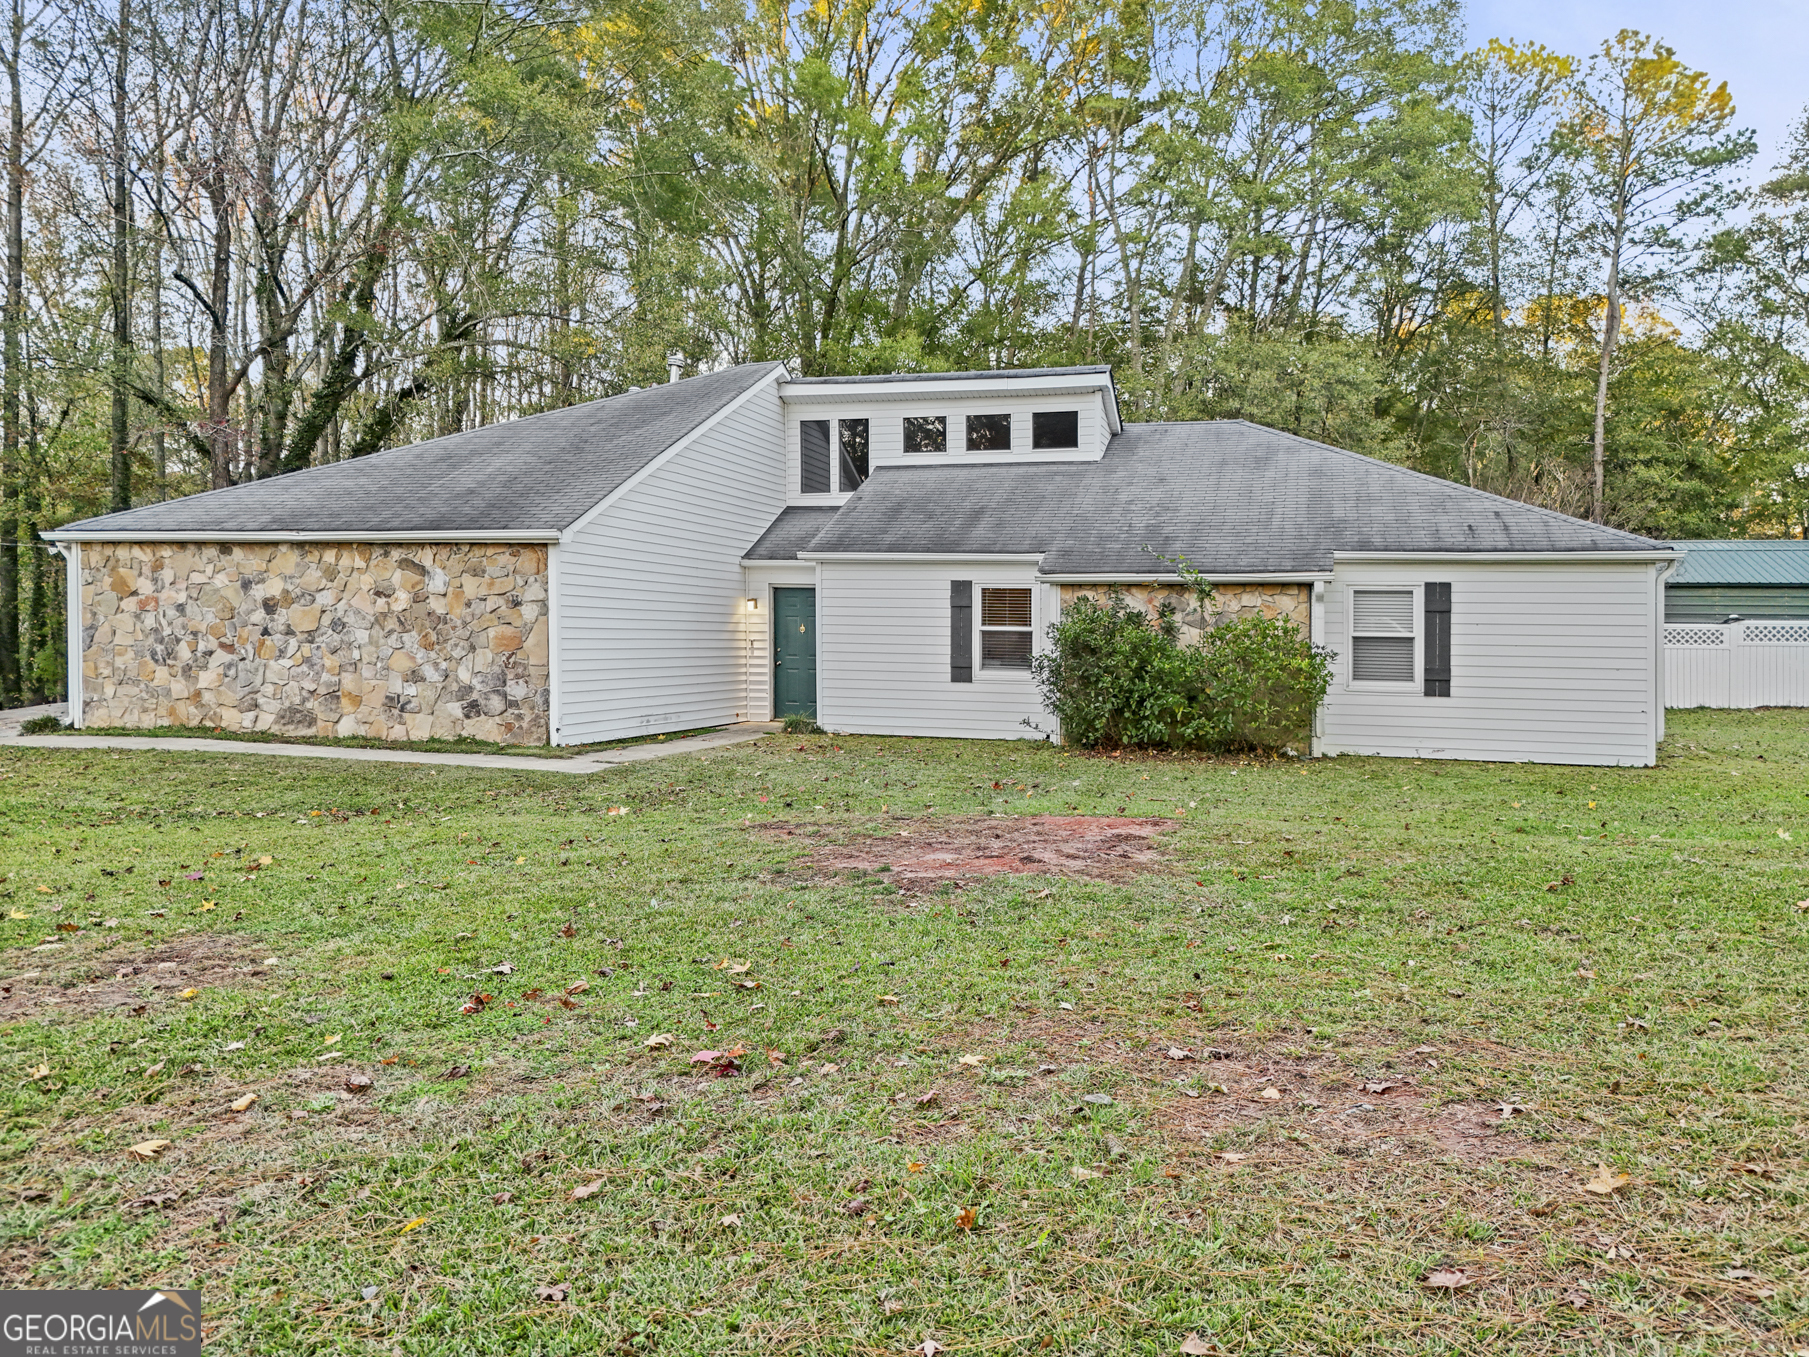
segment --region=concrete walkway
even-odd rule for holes
[[[17,719],[8,726],[0,724],[0,748],[81,749],[176,751],[300,758],[319,758],[366,762],[453,766],[586,775],[618,766],[725,747],[758,739],[781,729],[778,722],[742,722],[702,735],[601,750],[569,758],[535,757],[518,755],[415,752],[401,749],[361,748],[219,740],[203,738],[63,735],[20,736]],[[41,709],[29,709],[23,713],[6,713],[22,720]]]

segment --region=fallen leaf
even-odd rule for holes
[[[28,1078],[35,1080],[47,1078],[51,1072],[51,1067],[46,1063],[33,1067]]]
[[[660,1048],[672,1046],[675,1037],[670,1033],[660,1033],[649,1037],[642,1043],[649,1048]]]
[[[469,1076],[471,1072],[471,1067],[467,1065],[454,1065],[437,1077],[441,1081],[450,1081],[464,1078]]]
[[[1726,1280],[1735,1281],[1754,1281],[1761,1280],[1760,1274],[1742,1267],[1734,1267],[1724,1271],[1723,1276]]]
[[[1592,969],[1584,967],[1578,967],[1575,973],[1580,978],[1592,979],[1597,978],[1597,973]]]
[[[1172,1046],[1167,1050],[1167,1058],[1174,1061],[1181,1061],[1192,1060],[1196,1058],[1191,1050]]]
[[[241,1113],[248,1110],[259,1101],[259,1095],[255,1093],[248,1093],[233,1101],[230,1105],[232,1111]]]
[[[971,1066],[978,1066],[984,1063],[984,1057],[980,1055],[970,1055],[958,1056],[958,1063]]]
[[[957,1214],[955,1221],[956,1227],[964,1231],[971,1231],[977,1223],[977,1214],[973,1207],[963,1207]]]
[[[373,1081],[370,1076],[361,1072],[350,1072],[345,1079],[345,1087],[349,1092],[360,1093],[368,1092],[373,1086]]]
[[[1453,1292],[1471,1284],[1471,1279],[1462,1268],[1442,1268],[1433,1270],[1422,1280],[1422,1285],[1430,1289],[1442,1289]]]
[[[1113,1106],[1113,1099],[1108,1095],[1101,1093],[1097,1093],[1082,1096],[1081,1102],[1095,1106]]]
[[[1079,1165],[1071,1166],[1069,1172],[1076,1181],[1083,1181],[1102,1178],[1104,1174],[1098,1171]]]
[[[575,1201],[582,1200],[594,1195],[603,1189],[605,1180],[599,1179],[573,1189],[571,1199]]]
[[[505,1190],[493,1194],[492,1199],[493,1204],[498,1206],[508,1204],[514,1200],[514,1194],[510,1191]]]
[[[917,1097],[914,1101],[916,1106],[925,1107],[934,1105],[938,1098],[938,1090],[932,1089]]]
[[[1177,1350],[1186,1357],[1210,1357],[1223,1351],[1217,1344],[1201,1337],[1196,1333],[1189,1333]]]
[[[731,1213],[721,1218],[718,1223],[719,1226],[725,1228],[738,1228],[742,1223],[739,1214]]]
[[[1361,1092],[1380,1095],[1387,1093],[1400,1085],[1393,1082],[1375,1081],[1361,1084]]]
[[[537,1286],[535,1294],[538,1300],[552,1302],[563,1302],[567,1300],[569,1295],[569,1285],[563,1284]]]
[[[926,1337],[923,1342],[911,1351],[920,1353],[925,1357],[934,1357],[938,1354],[948,1350],[932,1338]]]
[[[369,1302],[376,1300],[380,1293],[380,1287],[373,1285],[360,1288],[360,1296],[364,1301]]]
[[[1260,1099],[1268,1101],[1275,1101],[1280,1100],[1282,1096],[1279,1090],[1274,1087],[1269,1087],[1264,1090],[1258,1095]]]
[[[505,975],[509,975],[513,973],[515,969],[511,963],[505,961],[488,969],[486,973]]]
[[[153,1160],[174,1143],[165,1139],[150,1139],[128,1147],[127,1153],[134,1158],[144,1161]]]
[[[246,1049],[246,1041],[234,1041],[226,1044],[223,1049],[227,1052]]]
[[[1600,1196],[1611,1196],[1620,1189],[1626,1187],[1632,1181],[1628,1175],[1613,1172],[1605,1165],[1598,1165],[1595,1177],[1584,1184],[1582,1190]]]
[[[576,995],[587,991],[589,987],[588,981],[580,979],[565,987],[565,993],[568,995]]]
[[[876,1002],[882,1006],[896,1005],[900,1002],[897,996],[889,994],[883,994],[878,996]]]
[[[1589,1297],[1580,1291],[1572,1290],[1562,1296],[1559,1303],[1568,1305],[1577,1310],[1582,1310],[1590,1303]]]
[[[160,1074],[163,1070],[166,1062],[160,1061],[148,1067],[147,1067],[144,1073],[144,1077],[151,1078]]]
[[[401,1227],[397,1234],[406,1234],[422,1226],[428,1222],[428,1217],[416,1217],[411,1220]]]
[[[1243,1153],[1226,1151],[1217,1153],[1214,1157],[1227,1164],[1236,1164],[1244,1161],[1249,1157]]]
[[[191,987],[182,991],[176,996],[179,1000],[188,1001],[192,1000],[198,997],[201,992],[198,988]]]
[[[920,1173],[925,1169],[926,1165],[920,1161],[911,1161],[906,1164],[907,1172],[912,1173]]]

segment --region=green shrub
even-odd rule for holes
[[[1032,671],[1049,710],[1061,721],[1063,741],[1085,748],[1139,747],[1213,750],[1247,749],[1273,750],[1304,742],[1330,683],[1330,653],[1309,643],[1291,619],[1244,618],[1208,627],[1196,645],[1183,643],[1171,600],[1161,603],[1154,617],[1113,588],[1103,602],[1086,595],[1074,601],[1050,629],[1051,650],[1032,658]],[[1195,592],[1203,612],[1211,589],[1195,578]]]
[[[791,735],[807,735],[824,733],[810,714],[795,713],[782,718],[782,732]]]
[[[31,718],[20,724],[20,733],[26,735],[37,735],[58,733],[64,729],[64,724],[57,716],[46,714]]]

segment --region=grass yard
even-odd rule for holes
[[[1605,770],[1354,759],[1269,763],[1071,755],[1034,745],[787,737],[590,776],[163,753],[17,750],[0,755],[0,893],[4,893],[5,1286],[201,1286],[214,1351],[237,1353],[901,1353],[930,1341],[956,1353],[1799,1352],[1809,1348],[1809,1213],[1804,1206],[1809,899],[1809,712],[1676,713],[1660,768]]]

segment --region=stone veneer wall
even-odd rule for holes
[[[1215,586],[1215,609],[1203,617],[1193,606],[1193,596],[1186,587],[1163,585],[1118,585],[1125,597],[1138,603],[1153,616],[1157,606],[1164,598],[1174,601],[1184,640],[1195,641],[1203,628],[1226,619],[1253,616],[1293,618],[1303,635],[1310,635],[1311,585],[1302,583],[1277,583],[1273,584],[1228,584]],[[1078,596],[1090,595],[1103,599],[1110,585],[1063,585],[1060,592],[1063,609]]]
[[[547,743],[549,736],[549,638],[546,548],[532,545],[239,544],[82,543],[83,720],[87,726],[188,726],[401,740],[463,736],[509,744]]]

